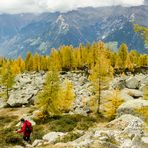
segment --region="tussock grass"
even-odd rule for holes
[[[87,117],[79,115],[65,115],[61,116],[56,116],[44,119],[44,120],[39,119],[35,119],[35,121],[36,121],[38,125],[46,124],[46,125],[50,131],[63,132],[70,132],[75,129],[82,130],[86,130],[90,127],[96,122],[97,122],[97,119],[93,117]]]
[[[5,147],[10,147],[14,145],[22,145],[22,146],[24,145],[22,141],[21,135],[18,135],[16,132],[16,125],[15,127],[18,117],[19,116],[0,116],[0,147],[4,148]]]

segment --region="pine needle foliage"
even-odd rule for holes
[[[67,80],[64,81],[63,85],[61,85],[59,77],[58,72],[54,71],[51,71],[47,73],[46,83],[43,89],[39,94],[36,100],[36,107],[40,109],[42,113],[43,117],[46,116],[50,116],[59,115],[65,112],[68,112],[72,105],[72,103],[75,97],[75,95],[73,91],[73,86],[71,82]]]
[[[118,108],[123,102],[124,101],[120,98],[119,93],[120,93],[119,90],[114,90],[113,94],[110,96],[109,96],[106,98],[106,102],[103,106],[104,109],[102,110],[104,110],[103,115],[110,120],[113,120],[116,116],[116,112]]]
[[[75,95],[73,91],[73,87],[72,83],[68,80],[66,79],[62,85],[58,94],[58,98],[56,103],[58,107],[58,109],[61,113],[68,112],[72,106],[72,102],[74,101],[75,97]]]
[[[51,115],[58,114],[59,112],[56,106],[56,103],[55,103],[58,98],[58,94],[60,87],[60,81],[58,75],[59,74],[55,71],[52,71],[48,72],[46,79],[46,83],[43,89],[39,94],[36,100],[36,104],[37,108],[39,108],[43,113],[43,114],[47,115]]]
[[[14,84],[14,80],[15,76],[13,72],[12,71],[11,63],[9,62],[6,63],[8,64],[4,64],[6,65],[2,67],[1,78],[1,82],[0,80],[1,86],[2,84],[5,88],[6,92],[5,91],[7,101],[9,97],[9,91],[13,85]]]

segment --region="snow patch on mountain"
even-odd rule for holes
[[[129,20],[131,22],[135,22],[135,13],[132,13]]]
[[[59,27],[60,32],[64,32],[62,31],[67,32],[69,31],[69,24],[67,24],[63,16],[61,15],[59,15],[59,16],[56,21],[56,22],[59,26]]]

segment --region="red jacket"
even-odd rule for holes
[[[27,125],[28,127],[32,127],[31,123],[27,120],[26,119],[22,126],[21,130],[17,131],[18,133],[22,133],[26,136],[28,136],[32,133],[29,133],[31,132],[27,133],[26,130]]]

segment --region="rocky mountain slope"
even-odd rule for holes
[[[81,130],[75,129],[71,132],[62,132],[52,131],[46,134],[41,138],[34,141],[32,145],[28,145],[28,147],[44,147],[48,146],[61,148],[66,147],[95,147],[99,146],[102,148],[106,147],[107,148],[113,147],[114,148],[119,148],[117,147],[125,148],[125,147],[129,148],[133,147],[138,148],[147,148],[148,145],[147,140],[148,138],[147,127],[144,122],[145,122],[145,115],[144,108],[148,108],[148,100],[144,100],[143,95],[144,86],[148,85],[148,74],[136,74],[135,76],[131,75],[127,76],[123,76],[114,78],[110,83],[108,89],[102,91],[101,95],[103,100],[111,95],[115,89],[120,89],[120,96],[124,101],[117,110],[117,115],[116,119],[110,122],[102,124],[96,124],[92,127],[90,126],[88,130]],[[25,107],[27,106],[31,108],[34,104],[34,101],[38,92],[41,90],[45,81],[46,73],[42,72],[37,73],[35,72],[19,74],[15,79],[15,83],[10,93],[9,99],[6,101],[2,98],[0,98],[0,113],[5,111],[3,111],[5,106],[7,111],[11,107],[13,107],[12,112],[16,112],[17,107],[23,107],[25,112]],[[76,97],[73,103],[73,106],[68,114],[73,115],[79,114],[86,117],[89,115],[91,109],[88,103],[91,101],[92,91],[92,85],[83,72],[68,72],[60,75],[61,82],[65,79],[69,79],[74,85],[73,91],[76,93]],[[35,119],[39,111],[33,109],[33,112],[25,113],[21,115],[32,122],[35,127],[36,123],[31,119]],[[64,143],[63,144],[62,139],[69,138],[70,134],[79,135],[75,140]],[[5,88],[0,87],[0,92],[3,92]],[[103,104],[107,102],[103,101],[101,103],[103,108]],[[142,110],[140,113],[136,110]],[[36,128],[34,132],[36,132]],[[19,124],[16,125],[19,126]]]
[[[38,52],[44,54],[49,53],[51,48],[58,48],[61,44],[77,46],[81,43],[85,44],[88,42],[92,43],[95,41],[102,40],[106,42],[110,42],[109,46],[115,49],[123,42],[127,43],[130,49],[135,49],[141,52],[147,53],[148,51],[144,44],[142,38],[134,32],[133,27],[133,23],[138,23],[139,25],[148,26],[148,14],[148,6],[144,5],[146,6],[128,7],[115,6],[111,7],[87,8],[83,8],[64,13],[57,12],[53,13],[45,13],[36,15],[34,14],[19,14],[15,15],[3,14],[0,15],[0,54],[5,55],[11,57],[15,57],[19,55],[25,55],[29,50],[33,53]]]
[[[37,94],[43,87],[46,75],[46,73],[45,72],[35,73],[36,72],[32,72],[30,73],[26,73],[17,75],[15,79],[15,83],[12,88],[10,92],[9,99],[3,104],[2,102],[0,105],[2,107],[6,106],[15,107],[20,107],[23,105],[33,105]],[[125,102],[125,105],[121,106],[121,112],[119,114],[124,111],[126,112],[126,102],[127,104],[127,108],[129,105],[129,111],[133,105],[133,108],[135,103],[135,108],[136,108],[138,104],[140,106],[139,102],[140,102],[147,105],[147,101],[143,100],[143,92],[145,87],[148,83],[148,75],[141,74],[134,76],[130,76],[118,77],[111,81],[110,86],[109,84],[109,89],[105,90],[102,91],[102,99],[112,95],[114,89],[121,89],[120,96]],[[76,94],[76,98],[73,104],[73,107],[71,111],[76,114],[80,114],[85,115],[90,111],[89,104],[91,96],[93,95],[92,92],[93,87],[91,83],[87,78],[84,73],[78,72],[80,73],[73,73],[69,72],[65,74],[60,76],[61,81],[64,82],[65,79],[69,79],[72,83],[74,87],[74,93]],[[0,88],[0,92],[4,92],[5,89],[2,85]],[[1,97],[1,101],[5,99],[2,99]],[[131,101],[131,105],[130,107],[130,103]]]

